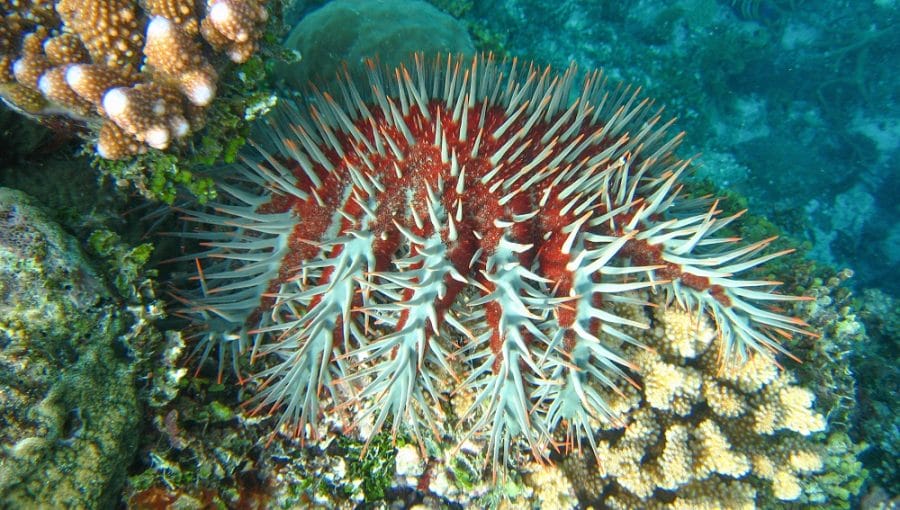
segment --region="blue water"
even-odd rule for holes
[[[634,2],[577,0],[558,3],[533,0],[475,1],[467,15],[476,19],[509,53],[560,66],[576,60],[583,69],[602,68],[613,77],[644,86],[648,96],[657,98],[687,132],[683,155],[700,153],[698,175],[747,196],[751,211],[765,215],[789,235],[806,242],[810,257],[837,267],[854,269],[856,288],[876,286],[897,297],[900,293],[900,203],[896,198],[900,189],[900,123],[898,58],[900,3],[886,0],[841,2],[837,1],[646,0]]]

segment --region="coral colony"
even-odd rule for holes
[[[255,53],[267,16],[264,0],[208,0],[200,13],[192,0],[148,0],[140,3],[124,0],[61,0],[54,5],[46,2],[3,2],[3,22],[0,26],[0,99],[20,111],[36,116],[59,115],[98,128],[97,153],[104,158],[120,159],[144,152],[149,148],[164,149],[202,126],[204,111],[215,97],[218,75],[205,55],[221,51],[233,62],[245,62]]]
[[[573,65],[562,74],[519,62],[445,56],[428,65],[420,56],[410,66],[383,72],[370,62],[367,85],[359,88],[344,76],[331,94],[315,91],[301,104],[286,103],[274,113],[222,187],[229,197],[209,211],[187,213],[203,230],[187,234],[201,242],[205,251],[185,258],[196,259],[199,290],[180,296],[197,327],[196,346],[203,359],[216,352],[221,366],[244,352],[267,361],[252,408],[277,413],[280,424],[301,437],[314,437],[321,415],[345,418],[349,428],[407,430],[420,439],[425,432],[447,430],[446,400],[465,393],[472,399],[458,418],[470,436],[485,437],[493,466],[507,462],[513,445],[524,444],[538,458],[546,458],[550,445],[596,445],[592,430],[616,416],[603,395],[618,388],[635,366],[620,353],[624,344],[641,345],[627,331],[648,326],[615,311],[648,305],[638,291],[656,293],[670,307],[709,317],[715,326],[721,368],[735,368],[748,360],[787,354],[778,339],[807,333],[804,322],[776,311],[773,306],[802,298],[774,293],[777,283],[739,276],[785,252],[763,254],[771,239],[747,245],[720,233],[740,215],[721,217],[715,201],[681,197],[679,179],[690,163],[672,154],[682,138],[639,91],[623,86],[609,88],[599,71],[580,78]]]

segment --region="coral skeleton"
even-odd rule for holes
[[[247,353],[265,367],[253,375],[259,389],[249,404],[255,412],[273,412],[284,431],[314,439],[322,416],[345,417],[346,429],[407,431],[418,438],[453,427],[445,402],[454,395],[472,394],[472,402],[457,422],[465,424],[462,440],[484,439],[491,465],[502,468],[521,446],[543,461],[553,446],[598,448],[594,429],[619,419],[610,399],[638,367],[622,348],[644,345],[632,332],[648,329],[648,323],[620,310],[645,309],[649,291],[670,307],[712,320],[720,369],[732,370],[756,359],[771,364],[786,351],[779,340],[807,332],[805,323],[775,308],[802,298],[774,292],[779,283],[741,275],[787,252],[763,253],[772,239],[745,245],[721,232],[741,215],[722,216],[716,200],[684,198],[679,181],[691,162],[673,155],[683,137],[636,88],[609,85],[600,71],[581,76],[574,65],[560,74],[532,64],[482,57],[440,56],[429,64],[419,55],[409,65],[386,71],[369,61],[367,85],[359,88],[344,72],[331,92],[315,90],[300,105],[285,100],[268,118],[237,164],[224,171],[223,202],[184,215],[200,229],[183,235],[200,241],[204,250],[182,258],[197,262],[196,288],[181,290],[182,313],[193,321],[195,350],[200,359],[218,356],[220,377],[228,363],[240,374],[239,356]]]

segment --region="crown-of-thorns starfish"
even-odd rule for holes
[[[683,135],[672,136],[652,102],[625,85],[610,89],[599,71],[585,75],[581,88],[574,65],[561,74],[515,61],[442,56],[427,66],[422,58],[386,73],[369,63],[367,85],[358,88],[344,73],[331,94],[314,90],[302,105],[285,102],[272,113],[221,189],[230,197],[207,212],[189,212],[188,219],[206,228],[190,235],[208,248],[188,258],[197,259],[200,290],[180,296],[197,325],[196,346],[204,359],[217,347],[221,364],[247,351],[268,361],[252,406],[280,413],[279,423],[301,436],[313,434],[321,414],[350,412],[353,424],[370,419],[378,431],[386,421],[421,438],[425,429],[444,430],[444,403],[451,389],[471,391],[475,402],[460,419],[474,435],[486,435],[493,465],[510,455],[510,444],[522,442],[540,459],[557,436],[593,446],[593,426],[614,414],[603,397],[604,389],[615,388],[631,366],[617,351],[622,342],[640,344],[622,326],[647,327],[613,313],[611,306],[644,306],[635,291],[664,292],[668,303],[714,317],[723,366],[786,351],[775,338],[805,332],[803,321],[769,309],[767,304],[803,299],[772,293],[778,282],[741,279],[737,275],[785,253],[761,254],[772,239],[746,245],[716,234],[740,215],[720,217],[716,202],[680,198],[679,178],[689,163],[672,154]]]

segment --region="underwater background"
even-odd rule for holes
[[[170,286],[185,268],[163,262],[186,253],[181,240],[161,234],[184,228],[167,204],[186,209],[215,196],[217,166],[233,160],[255,121],[277,101],[333,76],[341,64],[376,55],[387,65],[415,50],[485,52],[564,69],[573,61],[581,72],[602,68],[610,79],[639,86],[687,133],[678,154],[696,157],[690,189],[723,197],[729,211],[747,210],[745,235],[757,239],[775,235],[798,252],[772,270],[798,293],[816,298],[801,311],[823,338],[791,348],[805,363],[785,363],[800,385],[812,389],[828,427],[812,435],[824,464],[805,475],[801,497],[785,502],[757,487],[760,508],[896,508],[900,494],[900,417],[900,277],[900,72],[900,3],[890,0],[681,0],[593,1],[367,0],[300,1],[266,3],[269,18],[258,22],[255,52],[243,62],[209,59],[217,71],[217,94],[204,119],[180,144],[114,161],[97,157],[95,126],[76,115],[44,111],[24,117],[5,80],[0,88],[7,105],[0,112],[0,439],[0,506],[179,508],[322,507],[373,508],[390,506],[552,508],[672,505],[691,491],[712,508],[732,508],[724,493],[741,490],[723,475],[717,485],[690,484],[682,493],[662,487],[653,498],[626,499],[628,482],[598,475],[592,464],[566,464],[552,473],[530,466],[499,485],[484,477],[475,455],[444,462],[421,457],[413,446],[379,434],[370,444],[339,436],[320,451],[279,436],[267,443],[267,421],[241,405],[248,387],[186,362],[192,350]],[[43,23],[40,1],[23,6],[3,5],[8,14],[31,8],[28,27]],[[0,37],[20,28],[5,20]],[[0,54],[15,53],[1,43]]]

